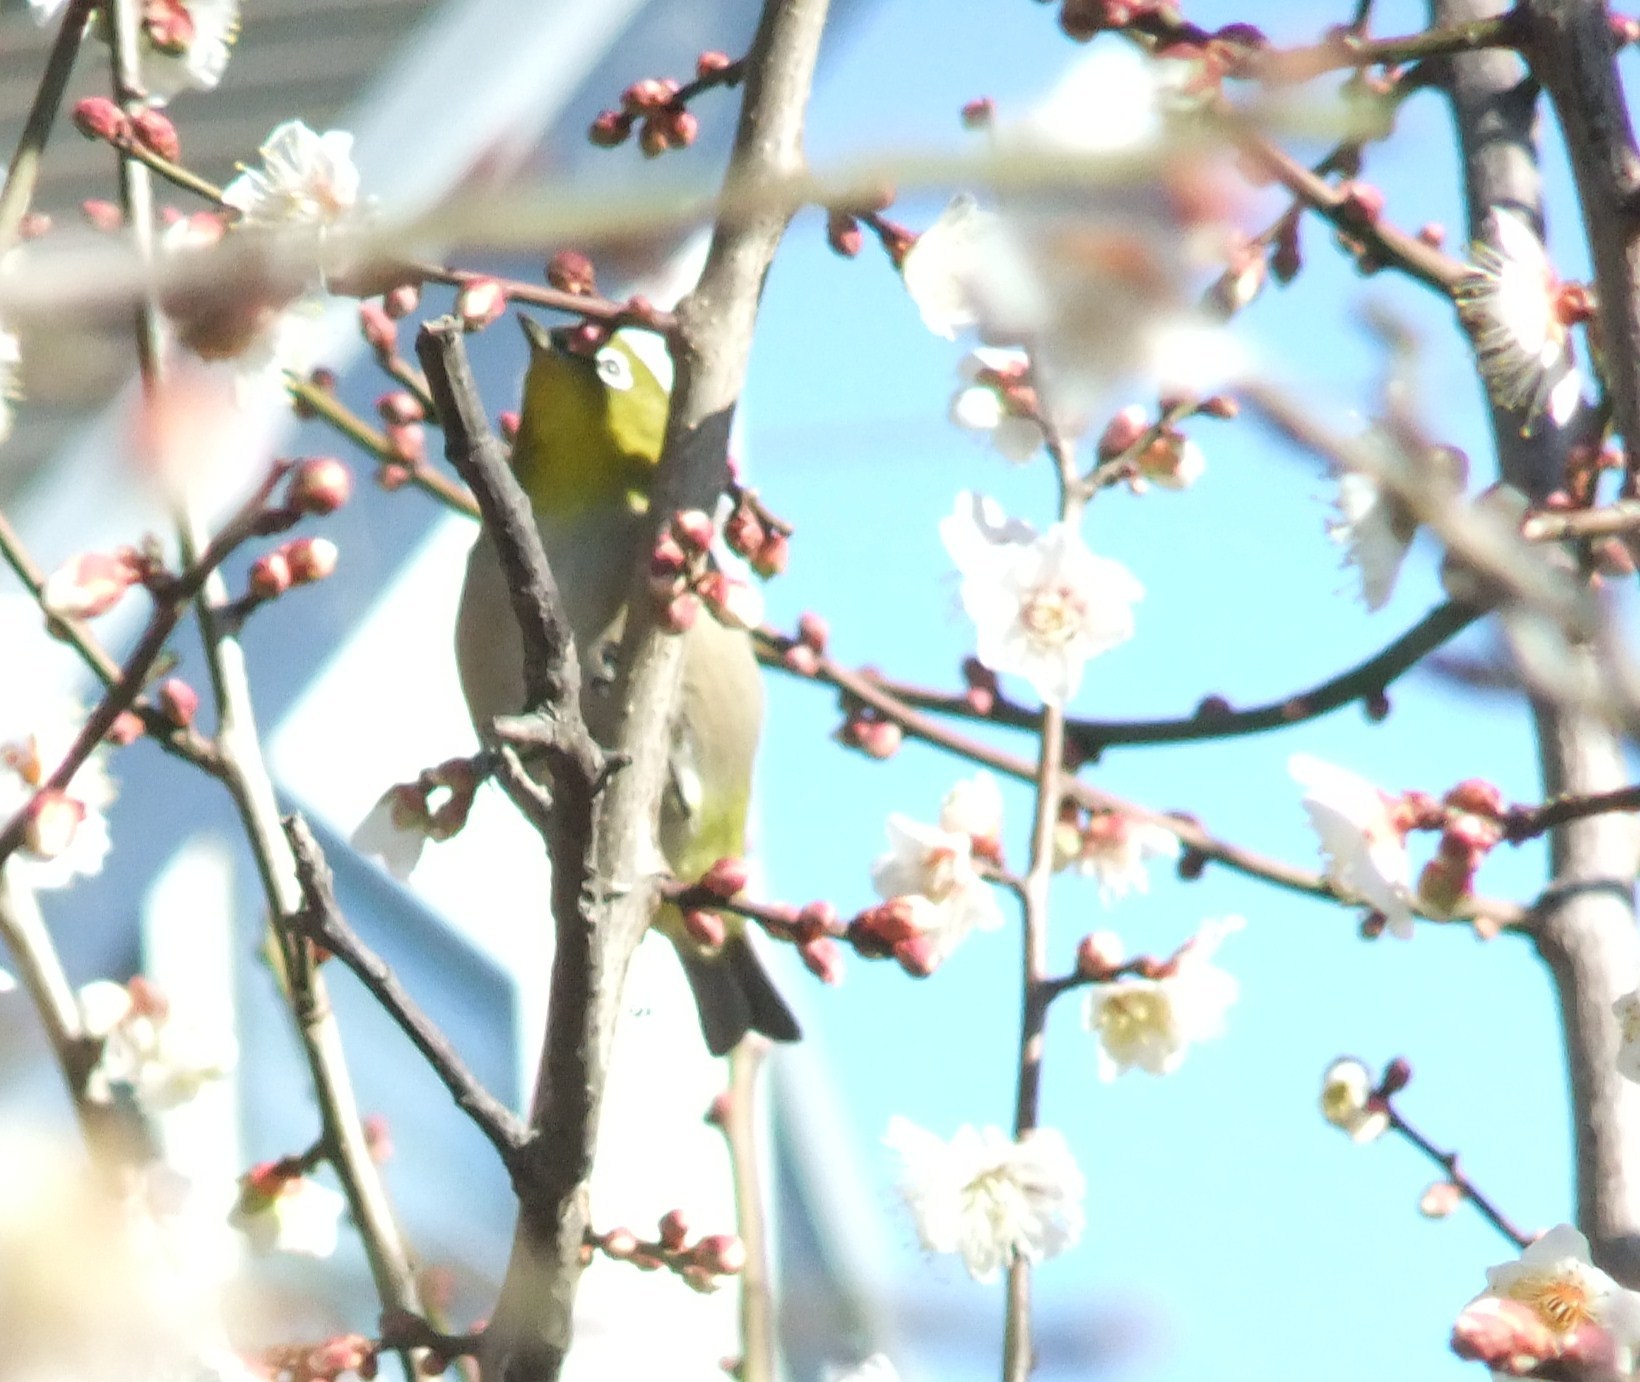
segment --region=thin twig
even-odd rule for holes
[[[729,1152],[734,1185],[738,1235],[746,1251],[746,1262],[739,1279],[741,1359],[736,1376],[744,1382],[773,1382],[777,1375],[775,1330],[764,1191],[762,1183],[757,1111],[758,1080],[768,1047],[757,1038],[740,1042],[729,1055],[730,1081],[723,1131]]]
[[[1488,1222],[1519,1249],[1527,1247],[1533,1239],[1518,1228],[1458,1169],[1459,1160],[1457,1152],[1443,1153],[1405,1119],[1389,1100],[1385,1099],[1382,1103],[1389,1120],[1390,1127],[1440,1167],[1447,1181],[1467,1199]]]

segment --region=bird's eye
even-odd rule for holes
[[[595,359],[599,375],[606,387],[623,392],[632,389],[634,378],[630,363],[622,352],[613,347],[607,347],[597,353]]]

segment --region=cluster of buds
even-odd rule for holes
[[[788,560],[792,525],[773,514],[760,500],[756,491],[736,484],[730,488],[734,506],[724,521],[724,539],[729,548],[744,558],[761,577],[770,578],[784,571]]]
[[[614,147],[626,142],[636,128],[641,151],[647,157],[655,157],[671,149],[687,148],[698,136],[698,120],[687,108],[688,101],[701,92],[717,86],[731,86],[739,81],[743,66],[719,51],[706,51],[697,58],[695,79],[686,86],[671,78],[646,78],[633,83],[622,92],[620,109],[603,110],[589,128],[589,140],[601,147]]]
[[[800,908],[790,904],[740,900],[750,876],[745,860],[729,857],[718,860],[694,884],[672,885],[668,897],[681,910],[686,930],[696,942],[715,949],[727,939],[727,927],[720,909],[732,903],[731,911],[756,921],[771,937],[794,944],[806,968],[826,984],[837,984],[842,978],[842,961],[837,939],[847,934],[848,928],[840,922],[835,907],[824,901],[812,902]]]
[[[747,1255],[743,1242],[733,1234],[709,1235],[690,1241],[690,1224],[681,1210],[672,1210],[660,1219],[655,1240],[644,1240],[623,1226],[601,1234],[588,1232],[582,1253],[587,1261],[597,1252],[613,1260],[627,1262],[642,1271],[670,1270],[698,1292],[709,1293],[718,1289],[724,1278],[739,1274],[746,1267]]]
[[[163,112],[151,107],[145,107],[129,115],[115,102],[105,97],[89,97],[77,102],[72,111],[72,120],[76,128],[88,138],[103,141],[115,146],[147,153],[165,161],[175,163],[180,159],[180,140],[174,124]]]
[[[85,553],[74,556],[53,571],[44,582],[39,596],[42,607],[49,616],[61,619],[91,619],[106,613],[119,603],[131,586],[147,583],[160,573],[151,555],[126,546],[113,553]]]
[[[246,593],[238,607],[241,617],[253,606],[278,597],[295,587],[311,584],[329,577],[335,571],[339,558],[339,550],[334,542],[322,537],[299,537],[288,541],[254,561],[248,573]]]
[[[381,421],[388,452],[382,459],[376,476],[379,487],[392,491],[409,482],[426,461],[426,410],[421,400],[405,389],[388,391],[376,399],[375,408]]]
[[[275,1382],[330,1382],[350,1372],[367,1381],[377,1376],[381,1345],[356,1333],[332,1337],[316,1345],[278,1345],[263,1351],[258,1358],[262,1371]]]
[[[681,634],[693,625],[702,602],[718,621],[731,628],[751,630],[760,627],[764,616],[763,596],[756,588],[714,567],[709,556],[715,533],[713,522],[703,510],[687,510],[674,513],[666,530],[657,539],[650,559],[650,589],[660,621],[667,630]]]
[[[844,205],[828,208],[826,228],[827,242],[834,253],[847,258],[857,257],[863,245],[863,231],[869,228],[897,269],[903,268],[906,256],[917,240],[917,234],[898,222],[889,219],[883,214],[894,198],[894,189],[886,186],[878,189],[868,198]]]
[[[930,931],[920,910],[918,898],[909,895],[892,897],[859,913],[848,924],[845,937],[857,953],[866,958],[893,958],[909,976],[925,979],[937,969],[948,948],[937,935]]]
[[[1408,794],[1402,808],[1410,814],[1412,827],[1440,830],[1440,840],[1435,857],[1424,867],[1419,882],[1419,896],[1423,905],[1437,915],[1451,915],[1472,892],[1475,873],[1487,854],[1504,838],[1503,803],[1498,787],[1481,779],[1469,779],[1450,789],[1438,807],[1419,794]]]
[[[1221,419],[1233,418],[1239,409],[1234,399],[1224,395],[1213,395],[1197,403],[1176,399],[1163,399],[1155,420],[1142,405],[1129,405],[1113,415],[1100,437],[1095,452],[1101,467],[1113,467],[1134,493],[1142,493],[1151,485],[1179,491],[1191,488],[1206,470],[1201,447],[1167,420],[1184,416],[1206,416]]]

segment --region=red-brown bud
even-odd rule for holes
[[[511,443],[515,441],[521,424],[521,416],[519,412],[514,410],[507,410],[499,414],[497,418],[497,427],[501,436],[506,442]]]
[[[1107,424],[1097,444],[1097,458],[1102,462],[1113,460],[1137,444],[1150,428],[1150,421],[1144,408],[1136,403],[1125,407],[1116,413]]]
[[[670,1210],[659,1222],[658,1233],[660,1242],[667,1248],[675,1251],[681,1248],[688,1239],[689,1227],[688,1219],[681,1209]]]
[[[939,945],[935,937],[923,935],[912,938],[895,945],[893,949],[894,957],[906,973],[917,978],[929,977],[937,968],[942,958]]]
[[[718,858],[699,879],[699,886],[714,895],[726,901],[740,894],[748,886],[750,871],[746,859],[735,857]]]
[[[726,53],[716,50],[707,50],[700,54],[696,62],[696,73],[699,80],[706,81],[724,72],[733,65],[733,61]]]
[[[770,532],[759,549],[748,555],[751,565],[758,575],[766,579],[779,575],[786,569],[789,559],[789,539],[783,532]]]
[[[684,633],[693,626],[699,616],[700,601],[692,592],[686,591],[666,601],[660,610],[662,624],[666,631],[676,634]]]
[[[1368,225],[1375,225],[1382,216],[1385,203],[1384,193],[1376,185],[1358,180],[1353,180],[1341,185],[1342,200],[1339,209],[1341,215]]]
[[[599,1244],[606,1255],[615,1260],[629,1260],[637,1250],[638,1240],[632,1232],[625,1228],[616,1228],[605,1234]]]
[[[105,736],[105,741],[118,747],[125,747],[142,736],[145,730],[142,718],[131,710],[118,713]]]
[[[385,429],[385,436],[393,455],[403,466],[412,469],[422,464],[426,458],[426,439],[424,426],[420,423],[389,423]]]
[[[546,275],[549,284],[560,291],[589,297],[597,292],[595,269],[591,261],[586,255],[575,249],[564,249],[557,252],[547,264]]]
[[[852,258],[858,256],[863,246],[863,233],[857,218],[848,212],[834,210],[828,213],[826,233],[829,246],[834,252],[843,257]]]
[[[375,301],[366,301],[359,304],[358,317],[361,332],[365,340],[378,355],[390,356],[396,352],[397,342],[397,325],[381,304]]]
[[[298,585],[312,583],[329,577],[336,568],[340,553],[335,543],[321,537],[306,537],[295,539],[285,544],[282,549],[289,564],[292,583]]]
[[[505,313],[508,301],[505,288],[497,279],[486,277],[469,281],[461,288],[456,300],[456,313],[461,319],[464,330],[471,332],[482,330]]]
[[[625,142],[631,135],[631,118],[621,112],[613,110],[606,110],[599,113],[590,126],[588,132],[589,140],[596,146],[608,148],[617,146]]]
[[[696,1265],[715,1275],[735,1275],[743,1270],[747,1261],[747,1253],[741,1238],[728,1234],[718,1234],[704,1237],[693,1247],[692,1256]]]
[[[721,914],[691,907],[683,912],[684,926],[690,937],[699,944],[714,949],[721,947],[727,938],[727,925]]]
[[[826,985],[835,986],[841,982],[843,974],[843,961],[841,948],[831,936],[820,936],[799,945],[799,956],[806,968]]]
[[[131,120],[131,131],[137,143],[168,162],[178,162],[181,156],[179,136],[173,123],[162,111],[149,107],[138,112]]]
[[[76,103],[72,111],[72,119],[75,126],[85,137],[113,142],[127,137],[131,130],[130,122],[118,105],[108,98],[95,96],[85,98]]]
[[[426,415],[424,407],[414,395],[405,390],[395,390],[380,395],[375,402],[376,410],[384,423],[406,425],[423,421]]]
[[[1381,1078],[1378,1092],[1384,1098],[1392,1097],[1408,1086],[1412,1077],[1412,1068],[1406,1058],[1396,1057],[1388,1063]]]
[[[823,616],[810,612],[805,612],[799,618],[797,625],[797,636],[799,641],[823,656],[829,639],[829,627]]]
[[[166,718],[179,727],[186,728],[194,722],[199,706],[199,694],[183,680],[176,678],[167,678],[158,688],[156,697],[159,708]]]
[[[987,128],[993,123],[995,116],[995,104],[988,96],[966,102],[961,109],[961,121],[965,129],[974,130]]]
[[[715,533],[711,518],[702,510],[692,509],[677,512],[672,516],[671,525],[673,533],[685,550],[695,553],[703,553],[711,546]]]
[[[663,533],[657,539],[651,554],[650,574],[656,581],[670,583],[664,593],[669,597],[672,592],[670,586],[684,571],[688,564],[689,558],[682,545],[670,535]]]
[[[419,308],[421,292],[418,284],[401,284],[390,290],[382,296],[382,309],[391,320],[398,320],[408,317]]]
[[[289,506],[303,513],[321,515],[333,513],[345,505],[351,496],[352,480],[351,472],[343,462],[333,457],[310,457],[300,462],[292,473],[285,500]]]
[[[1079,942],[1076,953],[1076,968],[1079,975],[1094,981],[1107,979],[1111,972],[1123,963],[1123,952],[1119,938],[1110,932],[1096,932],[1086,936]]]
[[[380,1166],[391,1160],[395,1150],[390,1122],[384,1114],[377,1113],[366,1116],[361,1122],[366,1148],[373,1163]]]
[[[1449,790],[1443,799],[1445,805],[1459,811],[1494,818],[1501,816],[1503,809],[1503,799],[1501,791],[1496,785],[1483,779],[1473,778],[1461,782]]]
[[[290,588],[292,581],[290,566],[283,550],[278,549],[259,558],[252,564],[248,574],[248,586],[251,593],[264,600],[277,597]]]

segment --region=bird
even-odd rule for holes
[[[530,351],[511,466],[529,500],[581,661],[583,713],[595,732],[605,718],[597,704],[610,653],[617,645],[635,567],[653,536],[647,498],[662,448],[670,400],[671,362],[658,336],[627,327],[591,343],[518,314]],[[658,844],[672,873],[685,884],[697,879],[719,859],[744,855],[753,766],[762,719],[762,684],[750,636],[703,614],[683,633],[682,680],[658,825]],[[800,1040],[800,1029],[746,935],[744,918],[725,916],[725,940],[714,948],[691,938],[676,907],[662,903],[652,924],[673,942],[692,988],[706,1045],[715,1057],[731,1051],[750,1030],[781,1042]],[[482,532],[470,552],[455,631],[458,671],[470,714],[480,734],[496,716],[517,713],[523,705],[522,648],[496,551]]]

